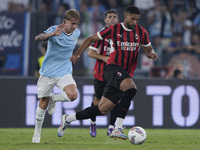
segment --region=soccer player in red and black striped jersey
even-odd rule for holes
[[[94,99],[91,105],[92,106],[94,106],[98,104],[103,94],[104,89],[107,83],[103,77],[103,69],[107,62],[110,57],[109,56],[112,51],[113,48],[112,47],[113,44],[111,39],[103,39],[105,40],[100,40],[93,43],[89,48],[90,48],[88,52],[89,57],[91,57],[95,59],[97,59],[95,64],[94,71],[94,78],[95,76],[94,83]],[[106,23],[106,27],[102,30],[104,30],[110,26],[110,25],[114,25],[118,23],[119,21],[117,13],[113,10],[109,10],[105,13],[105,17],[104,22]],[[107,133],[107,135],[111,135],[110,134],[114,129],[114,124],[116,120],[117,108],[118,105],[117,105],[111,110],[110,115],[110,121]],[[90,130],[90,134],[92,137],[96,137],[96,117],[92,117],[91,120]]]
[[[99,32],[95,35],[91,36],[85,40],[77,51],[70,59],[74,63],[78,60],[82,52],[94,42],[100,40],[107,38],[112,38],[113,42],[114,51],[112,52],[106,66],[104,68],[104,77],[107,83],[100,101],[97,106],[89,107],[81,111],[74,114],[68,115],[68,117],[65,113],[62,117],[62,121],[61,125],[58,130],[58,135],[61,136],[63,135],[66,127],[72,122],[76,120],[88,119],[92,117],[106,114],[110,110],[117,104],[120,98],[120,107],[117,116],[116,124],[115,129],[109,137],[114,138],[127,139],[127,136],[123,133],[122,128],[123,122],[126,115],[128,111],[131,101],[137,92],[137,88],[132,78],[137,65],[137,61],[138,53],[141,45],[147,57],[153,59],[154,61],[157,60],[158,56],[154,50],[149,39],[147,31],[142,27],[138,23],[140,16],[140,10],[135,6],[132,5],[126,8],[124,16],[124,21]]]

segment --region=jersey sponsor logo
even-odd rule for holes
[[[128,41],[125,42],[117,41],[117,46],[121,47],[121,50],[134,51],[135,51],[138,46],[139,48],[139,43],[131,42],[126,42]]]
[[[60,38],[58,39],[61,41],[64,39]]]

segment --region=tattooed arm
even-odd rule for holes
[[[53,36],[54,36],[54,33],[42,33],[38,34],[35,38],[35,40],[40,40],[38,41],[43,40],[44,40],[44,41],[48,39]]]
[[[46,40],[53,36],[57,36],[64,32],[63,27],[64,29],[64,24],[62,24],[58,26],[57,27],[54,32],[48,33],[42,33],[38,34],[35,38],[35,40]]]

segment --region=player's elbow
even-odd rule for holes
[[[35,39],[36,41],[39,40],[38,36],[36,36]]]
[[[97,34],[93,34],[95,35],[91,36],[87,39],[89,42],[89,43],[93,44],[92,43],[97,41],[100,40],[100,39]]]
[[[89,43],[91,44],[96,41],[94,40],[93,36],[90,36],[88,39]]]

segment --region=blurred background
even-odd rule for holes
[[[162,78],[168,78],[175,77],[182,73],[181,78],[200,78],[200,0],[0,0],[1,3],[0,8],[0,76],[38,76],[36,72],[38,67],[37,62],[40,56],[45,55],[44,50],[42,50],[43,44],[34,40],[34,37],[48,28],[48,27],[62,23],[63,14],[64,14],[66,10],[71,8],[79,10],[82,17],[81,23],[79,27],[81,31],[81,36],[75,50],[77,49],[84,39],[100,30],[105,26],[104,19],[104,14],[106,10],[113,9],[117,11],[121,22],[122,22],[125,8],[129,5],[133,4],[137,6],[141,9],[141,17],[139,24],[147,29],[149,33],[150,39],[155,50],[159,54],[159,58],[155,63],[145,57],[141,49],[138,61],[138,65],[134,77],[137,78],[149,77]],[[80,61],[74,66],[74,76],[81,76],[92,77],[95,60],[88,57],[87,50],[83,53]],[[181,68],[180,71],[174,71],[177,70],[177,62]]]

